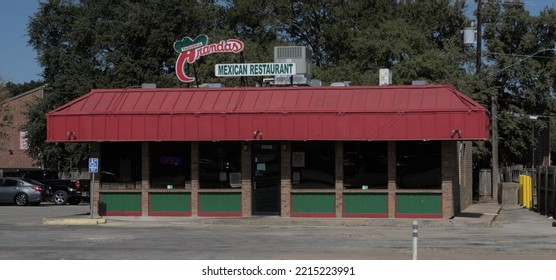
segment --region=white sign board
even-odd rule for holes
[[[23,150],[27,150],[28,148],[27,136],[27,132],[23,131],[21,131],[19,132],[20,136],[20,149]]]
[[[287,75],[296,75],[296,63],[245,63],[243,64],[215,64],[215,75],[218,77],[229,77],[252,76],[264,76]]]

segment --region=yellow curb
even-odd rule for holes
[[[94,219],[80,218],[44,218],[42,222],[43,225],[93,225],[104,224],[106,223],[106,219],[98,218]]]

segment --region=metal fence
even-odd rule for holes
[[[555,217],[556,201],[556,166],[538,166],[533,169],[529,168],[524,168],[521,166],[514,166],[510,167],[501,168],[501,182],[519,182],[520,175],[524,175],[531,176],[533,180],[532,203],[532,209],[542,215]]]

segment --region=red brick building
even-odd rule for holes
[[[7,138],[2,140],[0,147],[0,170],[30,168],[39,168],[38,163],[28,156],[27,151],[26,132],[22,130],[22,126],[27,122],[26,113],[29,105],[42,98],[45,86],[42,86],[5,100],[1,105],[3,113],[8,115],[11,117],[12,121],[7,130]]]

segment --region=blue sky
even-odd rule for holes
[[[24,83],[29,81],[43,79],[39,74],[43,71],[38,65],[36,52],[27,44],[28,38],[26,34],[26,27],[30,17],[37,11],[39,5],[37,0],[0,0],[0,79],[4,82]]]
[[[39,0],[0,0],[0,81],[7,82],[22,83],[41,79],[42,68],[38,65],[36,52],[27,43],[28,39],[26,29],[29,19],[37,10],[39,6]],[[556,0],[524,0],[526,7],[532,15],[537,15],[545,6],[556,7]],[[475,7],[475,1],[468,0],[470,12],[470,15]]]

